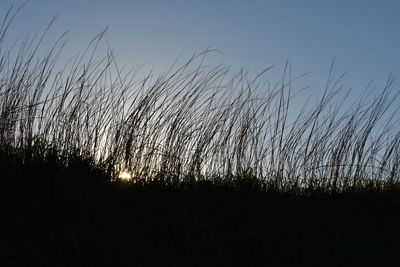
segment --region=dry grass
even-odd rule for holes
[[[42,36],[17,40],[12,46],[6,46],[7,31],[18,10],[9,9],[0,27],[0,147],[5,154],[17,151],[27,160],[35,153],[45,155],[47,149],[56,147],[58,157],[68,159],[69,155],[78,155],[93,159],[105,172],[114,177],[120,169],[129,169],[136,179],[159,179],[175,181],[209,179],[216,176],[225,179],[245,175],[271,183],[277,188],[323,188],[329,190],[338,190],[348,187],[396,184],[399,179],[400,149],[400,133],[396,125],[398,121],[398,91],[394,89],[394,77],[390,78],[377,96],[364,97],[347,107],[343,103],[346,95],[341,87],[342,76],[336,76],[332,68],[322,97],[316,105],[305,104],[295,117],[291,110],[291,102],[298,92],[293,87],[298,77],[292,77],[290,64],[286,65],[280,82],[272,85],[266,81],[267,69],[254,78],[250,78],[245,71],[233,74],[224,66],[208,66],[203,62],[211,50],[195,55],[184,64],[171,66],[169,70],[158,75],[150,73],[141,78],[138,71],[119,68],[111,49],[99,57],[98,45],[102,43],[103,32],[94,37],[85,51],[59,69],[59,58],[66,41],[62,34],[44,57],[38,51],[44,41],[47,29]]]
[[[200,53],[160,74],[149,73],[143,76],[139,69],[120,68],[111,50],[101,53],[103,32],[94,37],[85,51],[63,65],[61,61],[65,38],[62,34],[42,56],[47,30],[40,36],[9,42],[7,32],[18,10],[9,9],[0,27],[0,234],[1,266],[84,266],[101,265],[120,266],[272,266],[397,266],[400,235],[400,210],[399,185],[400,143],[398,93],[392,76],[376,96],[366,93],[356,104],[346,101],[348,94],[341,86],[343,76],[336,76],[332,67],[322,98],[314,105],[307,103],[295,114],[293,105],[301,90],[295,89],[297,77],[293,77],[288,62],[278,83],[270,84],[267,79],[269,69],[252,78],[244,71],[234,74],[223,66],[208,66],[205,59],[212,51]],[[133,182],[114,180],[123,168],[134,175]]]

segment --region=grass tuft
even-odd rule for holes
[[[232,73],[225,66],[209,66],[204,63],[211,50],[200,53],[158,75],[120,68],[111,50],[98,51],[106,32],[101,32],[92,39],[85,51],[63,65],[60,60],[65,42],[65,35],[61,35],[44,55],[40,54],[49,26],[40,37],[20,39],[8,47],[7,32],[18,11],[10,8],[0,26],[0,209],[0,248],[4,265],[122,265],[128,262],[140,266],[210,266],[255,265],[261,261],[269,265],[290,266],[314,265],[333,266],[393,263],[399,240],[400,144],[398,92],[392,76],[375,97],[367,94],[356,103],[346,106],[347,93],[341,86],[343,76],[334,74],[333,65],[321,98],[315,105],[305,104],[299,112],[293,113],[292,103],[300,90],[294,89],[295,81],[303,76],[292,77],[290,63],[285,66],[280,81],[274,84],[267,82],[268,68],[253,78],[244,71]],[[127,170],[133,177],[129,181],[117,179],[121,170]]]

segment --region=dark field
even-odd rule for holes
[[[76,166],[62,169],[48,163],[38,162],[23,166],[13,162],[12,170],[18,174],[1,183],[1,241],[0,245],[2,266],[86,266],[90,265],[129,266],[397,266],[400,235],[400,191],[398,186],[351,189],[341,192],[328,192],[322,189],[283,191],[261,182],[254,177],[234,177],[231,181],[222,180],[174,183],[161,180],[149,182],[111,182],[99,171],[83,162],[76,162]],[[2,165],[3,170],[11,167]]]

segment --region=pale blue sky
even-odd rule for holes
[[[220,50],[222,54],[216,54],[210,57],[210,63],[229,65],[234,71],[243,67],[254,73],[272,65],[277,66],[271,73],[271,80],[276,82],[287,59],[291,60],[295,74],[310,72],[303,82],[311,87],[309,93],[316,94],[322,91],[331,62],[335,59],[337,72],[349,71],[345,84],[356,91],[362,89],[374,77],[377,90],[382,87],[389,74],[400,75],[400,1],[380,0],[337,0],[333,1],[315,0],[267,0],[263,1],[239,0],[201,0],[194,1],[186,0],[31,0],[19,14],[11,30],[12,36],[43,29],[53,15],[60,14],[47,40],[69,29],[69,48],[65,51],[71,54],[83,49],[96,33],[109,26],[106,38],[122,63],[129,61],[137,65],[145,64],[160,70],[165,69],[182,51],[184,58],[210,47]],[[2,16],[11,4],[17,5],[23,1],[1,0],[0,9]]]

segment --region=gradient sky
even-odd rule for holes
[[[183,59],[211,47],[219,50],[223,53],[211,55],[209,62],[228,65],[235,71],[243,67],[254,73],[272,65],[276,68],[271,73],[271,81],[277,81],[287,60],[291,61],[294,74],[310,73],[304,80],[306,85],[310,85],[309,93],[314,94],[321,92],[326,81],[330,65],[335,60],[337,73],[348,71],[345,85],[353,88],[356,94],[374,78],[377,90],[382,87],[389,74],[400,75],[400,1],[380,0],[337,0],[333,1],[315,0],[266,0],[262,1],[240,0],[161,0],[157,1],[147,0],[31,0],[18,15],[11,29],[11,35],[15,37],[25,33],[43,30],[53,15],[60,15],[48,36],[49,41],[64,31],[70,30],[67,53],[75,54],[78,50],[83,50],[94,35],[109,25],[106,39],[122,63],[130,62],[135,65],[144,65],[162,70],[168,67],[179,54],[183,53]],[[17,5],[23,1],[0,0],[0,9],[2,16],[12,4]]]

